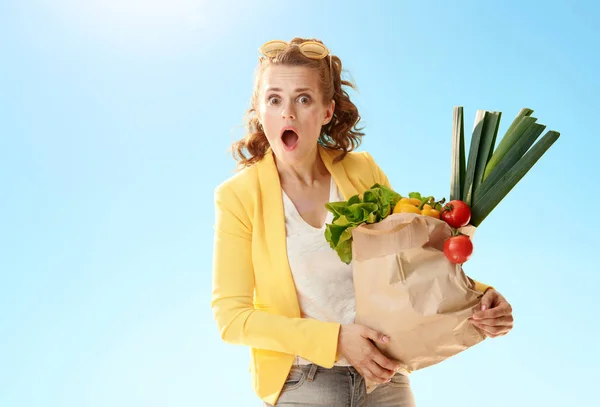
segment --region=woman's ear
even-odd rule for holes
[[[332,120],[335,109],[335,100],[332,99],[326,111],[326,116],[325,116],[323,124],[325,125],[329,123]]]

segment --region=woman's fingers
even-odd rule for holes
[[[366,359],[362,367],[369,380],[379,383],[383,383],[386,382],[395,374],[396,364],[382,354],[378,349],[373,346],[370,358]]]
[[[371,362],[368,366],[362,368],[364,372],[363,377],[367,380],[381,384],[387,382],[394,374],[382,368],[375,362]]]
[[[502,336],[509,332],[512,328],[512,325],[499,325],[495,326],[483,325],[477,322],[472,323],[479,328],[489,337],[496,338],[494,337]]]
[[[387,357],[376,348],[373,355],[372,360],[376,363],[381,367],[393,373],[400,367],[399,363]]]
[[[366,327],[363,326],[363,331],[361,332],[361,336],[366,339],[370,339],[375,342],[384,343],[390,342],[389,341],[389,337],[373,329]]]
[[[512,326],[514,321],[512,316],[504,316],[502,317],[495,318],[479,319],[480,320],[474,319],[470,319],[471,323],[476,323],[477,325],[494,326]]]

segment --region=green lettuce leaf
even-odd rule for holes
[[[335,250],[342,262],[349,264],[352,260],[352,230],[364,223],[370,224],[378,222],[384,219],[392,213],[394,207],[402,196],[386,186],[375,184],[361,195],[355,195],[346,201],[326,203],[326,208],[334,215],[331,223],[326,225],[325,234],[325,238],[329,243],[331,248]]]

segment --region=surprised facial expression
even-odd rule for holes
[[[328,123],[332,117],[335,103],[331,101],[327,105],[323,103],[323,96],[319,80],[318,71],[310,68],[297,66],[278,66],[267,67],[262,75],[259,90],[256,109],[269,143],[277,159],[290,164],[303,161],[315,153],[322,126]]]

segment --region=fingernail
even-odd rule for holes
[[[482,305],[481,309],[483,310],[481,311],[485,311],[487,308],[487,306],[486,305]]]
[[[382,341],[387,343],[388,341],[389,343],[389,337],[385,336],[383,336]]]

